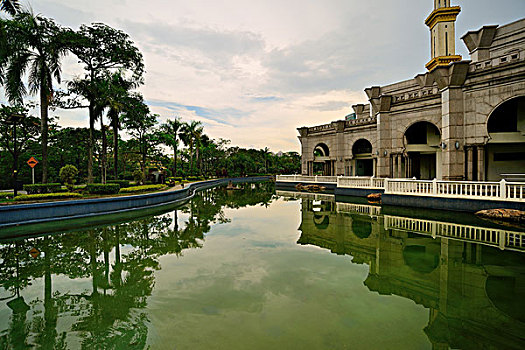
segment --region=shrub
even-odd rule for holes
[[[87,192],[91,194],[116,194],[119,192],[120,186],[117,184],[110,184],[95,183],[91,184],[87,184],[85,190]]]
[[[187,180],[192,181],[197,181],[202,180],[205,178],[201,176],[189,176],[188,175]]]
[[[119,177],[126,180],[134,180],[133,172],[127,171],[126,171],[122,173],[121,174]]]
[[[149,191],[160,190],[166,188],[166,185],[162,185],[158,184],[160,185],[151,185],[135,186],[131,187],[123,188],[118,192],[120,193],[137,193]]]
[[[119,184],[120,188],[130,187],[130,181],[128,180],[108,180],[107,182],[109,185],[109,183],[113,184],[114,183]]]
[[[60,189],[61,185],[60,183],[49,183],[45,184],[29,184],[23,185],[23,190],[24,190],[29,194],[36,194],[51,193],[56,192]]]
[[[65,193],[49,193],[39,194],[21,195],[14,197],[15,202],[16,201],[22,201],[39,200],[56,199],[77,198],[81,198],[82,196],[81,194],[75,193],[71,193],[67,192]]]
[[[69,191],[73,191],[73,186],[76,181],[76,177],[78,174],[78,170],[75,166],[71,165],[66,165],[60,169],[59,175],[61,179],[65,184]]]
[[[135,181],[135,182],[139,183],[143,183],[144,179],[144,175],[142,171],[139,169],[138,169],[133,172],[133,177]]]

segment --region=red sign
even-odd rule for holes
[[[33,157],[31,157],[27,162],[28,165],[32,168],[34,168],[38,163],[38,161]]]
[[[39,250],[34,247],[29,251],[29,253],[33,258],[37,258],[39,256],[40,252]]]

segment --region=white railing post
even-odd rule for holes
[[[318,182],[317,177],[319,176],[315,175],[314,183],[315,181],[317,183]]]
[[[502,179],[500,182],[500,198],[505,199],[507,198],[506,189],[506,183],[505,179]]]
[[[499,247],[502,251],[503,250],[505,249],[506,241],[506,232],[500,231],[498,236],[499,240]]]
[[[384,193],[388,193],[389,191],[389,180],[390,179],[386,178],[384,180]]]
[[[370,179],[370,187],[374,187],[374,177],[373,175]]]
[[[437,180],[435,177],[432,182],[432,194],[437,194],[438,190],[437,192]]]

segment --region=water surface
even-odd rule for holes
[[[411,217],[394,220],[377,206],[335,203],[331,197],[309,198],[275,192],[270,184],[246,184],[243,190],[228,191],[223,188],[205,191],[184,206],[174,207],[133,220],[116,218],[113,224],[1,241],[0,249],[0,348],[87,349],[457,349],[517,349],[525,347],[525,267],[522,253],[465,240],[444,238],[426,232],[423,225],[406,227]]]

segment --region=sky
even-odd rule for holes
[[[53,18],[60,24],[76,29],[82,24],[102,22],[126,32],[143,53],[146,68],[145,83],[140,89],[152,111],[159,114],[161,122],[179,116],[183,121],[201,120],[209,137],[229,139],[232,145],[258,149],[269,147],[271,151],[300,151],[297,128],[329,123],[353,112],[351,106],[358,103],[367,103],[364,88],[409,79],[425,71],[424,65],[430,60],[429,31],[423,22],[433,9],[433,0],[206,0],[45,0],[21,1],[33,7],[34,12]],[[463,7],[456,24],[456,51],[468,60],[468,53],[460,37],[468,31],[490,24],[506,24],[525,17],[525,0],[452,0],[452,4]],[[61,126],[88,127],[87,110],[70,111],[56,110],[52,114],[58,117]],[[67,81],[82,73],[82,68],[71,55],[63,61],[63,79]]]

